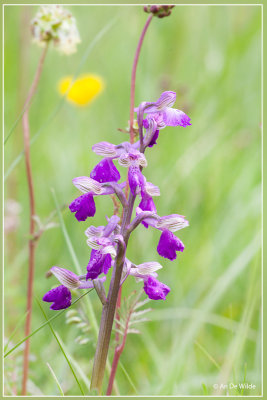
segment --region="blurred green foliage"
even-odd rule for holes
[[[134,385],[131,385],[122,368],[118,368],[117,383],[120,395],[135,394],[133,386],[140,395],[210,395],[214,393],[213,384],[223,381],[238,383],[245,381],[256,384],[255,390],[228,390],[230,395],[261,395],[261,389],[261,237],[261,97],[260,93],[261,9],[257,6],[176,6],[170,18],[153,20],[144,43],[137,72],[136,103],[156,100],[163,90],[177,91],[176,107],[186,112],[192,118],[192,126],[187,128],[167,128],[161,132],[157,146],[147,151],[148,166],[145,171],[146,178],[161,188],[161,197],[155,199],[159,215],[179,212],[187,217],[191,226],[178,233],[187,248],[174,262],[160,258],[156,250],[159,232],[141,227],[134,234],[129,244],[128,257],[135,263],[154,260],[162,263],[164,267],[159,273],[159,279],[172,288],[166,302],[151,302],[150,321],[140,326],[142,335],[129,335],[121,361]],[[60,206],[68,203],[79,194],[70,181],[76,176],[87,175],[100,158],[90,151],[93,144],[102,140],[118,143],[128,138],[116,128],[124,128],[129,118],[130,75],[133,58],[139,35],[147,17],[139,6],[77,6],[69,8],[76,18],[82,40],[77,53],[69,57],[58,54],[53,48],[49,50],[40,84],[30,111],[31,136],[38,131],[58,106],[60,99],[56,89],[59,79],[75,72],[88,46],[99,31],[116,16],[115,24],[96,46],[84,64],[81,72],[99,74],[105,81],[106,89],[88,108],[78,108],[65,102],[32,146],[31,153],[38,215],[43,222],[56,207],[50,189],[55,189]],[[7,134],[20,113],[42,49],[30,43],[29,21],[37,10],[36,6],[5,6],[5,129]],[[8,338],[25,312],[27,269],[28,195],[23,158],[6,180],[5,199],[14,199],[21,205],[20,224],[16,231],[7,233],[5,244],[5,334]],[[55,339],[47,326],[31,339],[30,390],[32,394],[57,395],[61,393],[47,364],[51,367],[65,394],[78,396],[79,390]],[[56,283],[54,278],[46,279],[45,274],[52,265],[73,269],[72,261],[61,228],[55,228],[44,233],[37,248],[34,294],[39,298]],[[83,232],[92,223],[96,225],[105,223],[105,215],[111,215],[113,209],[111,199],[96,198],[97,213],[94,220],[78,223],[66,207],[63,217],[80,265],[86,268],[90,252]],[[52,324],[69,353],[86,376],[90,379],[94,352],[95,338],[83,345],[76,343],[77,328],[66,323],[62,316]],[[6,395],[14,391],[14,379],[20,382],[22,348],[6,359]],[[5,167],[6,171],[23,147],[21,125],[19,124],[5,145]],[[38,307],[34,304],[32,330],[45,321]],[[127,296],[140,285],[128,278],[123,290],[123,296]],[[89,294],[99,321],[102,307],[95,293]],[[22,325],[12,340],[14,344],[24,337]],[[43,304],[48,316],[55,315]]]

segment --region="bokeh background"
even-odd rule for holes
[[[238,384],[244,381],[255,384],[256,390],[226,389],[221,394],[240,395],[261,395],[261,109],[261,8],[257,6],[177,6],[169,18],[153,20],[143,46],[137,72],[136,105],[143,101],[155,101],[163,90],[177,91],[176,107],[186,112],[192,119],[192,127],[166,128],[160,135],[157,146],[147,151],[148,167],[145,172],[147,179],[160,187],[161,197],[155,199],[159,215],[178,213],[186,216],[191,225],[178,234],[187,247],[174,263],[161,258],[156,250],[160,232],[140,227],[129,243],[128,257],[135,263],[153,260],[163,263],[158,277],[172,289],[165,302],[150,302],[149,321],[139,326],[141,335],[129,335],[117,374],[117,393],[127,395],[213,395],[215,383],[225,382]],[[44,223],[50,215],[58,227],[45,231],[37,247],[34,292],[38,299],[56,283],[55,278],[46,279],[46,273],[53,264],[76,270],[57,214],[51,187],[55,191],[69,238],[81,267],[85,270],[90,255],[83,231],[91,224],[101,225],[113,209],[111,199],[96,198],[97,213],[93,220],[78,223],[66,206],[78,194],[71,181],[74,176],[88,175],[100,158],[90,151],[93,144],[103,140],[116,143],[127,140],[126,134],[117,130],[126,127],[129,116],[130,75],[135,48],[146,17],[140,6],[74,6],[68,8],[76,18],[82,41],[76,54],[69,56],[60,55],[50,46],[41,81],[30,111],[31,136],[38,134],[31,151],[38,217]],[[26,305],[27,251],[29,208],[23,156],[12,168],[14,161],[23,148],[21,122],[14,128],[14,123],[20,114],[42,50],[31,42],[29,22],[38,9],[34,6],[5,6],[5,17],[5,135],[14,129],[5,146],[5,198],[6,204],[5,277],[5,335],[7,340],[15,329],[9,348],[24,337],[22,319]],[[32,337],[29,393],[58,396],[59,391],[47,363],[51,366],[66,395],[80,395],[77,385],[49,327],[45,327]],[[95,337],[93,329],[88,333],[89,342],[81,344],[75,340],[80,334],[76,324],[67,324],[65,314],[52,323],[73,362],[82,385],[87,394],[95,347]],[[81,108],[62,100],[57,90],[58,82],[62,77],[75,74],[79,68],[79,73],[95,73],[105,80],[105,89],[89,106]],[[20,392],[22,346],[5,359],[5,394]],[[34,303],[32,330],[41,325],[45,320],[38,306]],[[134,290],[142,286],[129,278],[123,288],[123,297],[127,297]],[[89,296],[98,322],[101,314],[100,302],[94,292]],[[86,53],[99,32],[111,23],[109,30],[97,43],[87,57]],[[43,303],[48,316],[55,314]]]

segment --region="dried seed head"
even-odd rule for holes
[[[43,46],[49,41],[53,41],[54,45],[61,53],[70,54],[74,53],[76,50],[76,45],[81,42],[75,19],[70,12],[58,5],[42,5],[34,18],[31,22],[31,29],[34,40],[38,45]]]

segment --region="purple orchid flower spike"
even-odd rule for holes
[[[144,111],[147,115],[148,120],[152,117],[157,124],[158,129],[166,128],[164,126],[179,126],[186,127],[191,125],[189,117],[182,111],[177,109],[173,109],[172,107],[176,100],[176,93],[171,91],[164,91],[156,102],[146,103],[145,109]]]
[[[80,289],[87,289],[95,287],[93,282],[83,282],[84,277],[82,276],[80,277],[69,270],[55,266],[50,270],[53,275],[58,279],[61,285],[48,291],[43,297],[43,301],[53,303],[50,307],[51,310],[58,310],[67,308],[71,305],[71,301],[72,297],[71,294],[71,290]],[[105,277],[104,277],[99,280],[103,283],[105,281]]]

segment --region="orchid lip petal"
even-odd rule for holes
[[[190,125],[191,125],[190,120],[190,119],[184,112],[180,110],[168,107],[164,110],[163,115],[163,120],[166,125],[171,126],[179,126],[186,127]]]

